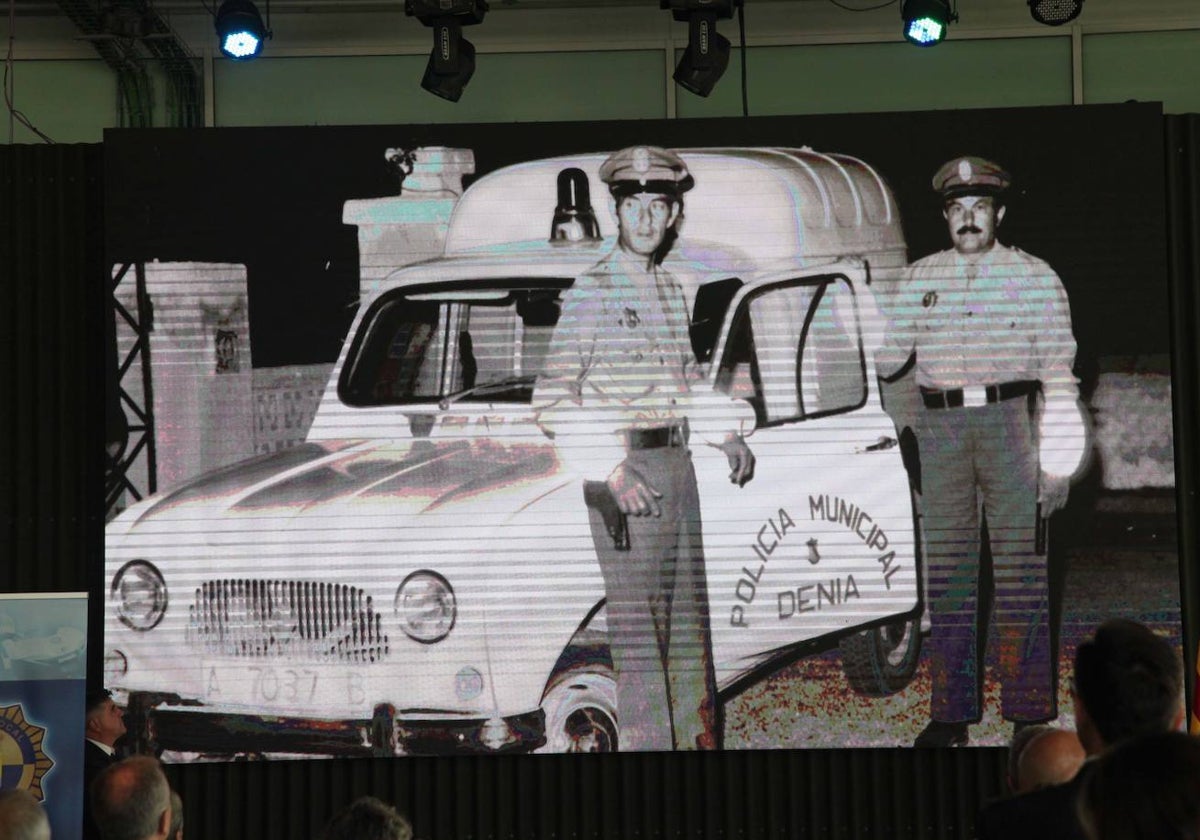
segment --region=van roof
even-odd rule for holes
[[[751,255],[761,268],[776,263],[820,262],[850,254],[866,255],[905,248],[895,200],[881,176],[864,161],[845,155],[820,153],[807,148],[699,148],[675,150],[683,157],[695,179],[695,188],[685,196],[683,239],[705,240],[737,249]],[[587,173],[591,201],[603,237],[616,236],[607,188],[597,174],[609,152],[556,157],[512,165],[483,176],[465,191],[450,219],[445,246],[446,256],[482,251],[497,253],[523,241],[549,239],[557,198],[557,179],[559,171],[572,166]]]
[[[430,259],[397,269],[371,291],[433,283],[464,283],[491,286],[500,281],[511,281],[515,284],[549,280],[571,280],[594,266],[616,243],[611,236],[601,240],[576,243],[551,243],[544,239],[505,244],[501,250],[483,248],[445,257]],[[686,288],[723,277],[738,277],[744,280],[759,266],[743,252],[718,244],[682,238],[667,256],[664,265]]]

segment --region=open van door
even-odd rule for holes
[[[881,406],[872,357],[882,337],[882,320],[866,282],[866,268],[861,262],[845,262],[758,279],[736,295],[714,358],[713,386],[719,391],[749,401],[756,412],[756,429],[748,441],[757,459],[754,479],[741,489],[731,487],[724,455],[713,447],[693,446],[700,489],[714,652],[721,687],[801,643],[824,637],[834,640],[913,615],[919,606],[913,513],[909,485],[892,422]],[[915,670],[919,638],[914,632],[894,663],[902,670]]]

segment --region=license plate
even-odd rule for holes
[[[211,704],[232,704],[256,707],[301,709],[306,710],[361,708],[368,704],[367,680],[363,675],[343,666],[335,667],[316,665],[289,665],[282,663],[232,663],[225,661],[207,661],[203,663],[205,699]]]

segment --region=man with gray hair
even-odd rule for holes
[[[1028,792],[1021,782],[1020,769],[1020,763],[1022,754],[1027,746],[1037,737],[1054,729],[1050,724],[1033,724],[1020,730],[1013,735],[1008,749],[1007,772],[1007,781],[1010,793],[1014,794]]]
[[[48,818],[42,806],[34,796],[24,789],[0,791],[0,836],[6,840],[50,840],[51,834]]]
[[[184,817],[183,804],[181,798],[177,792],[172,789],[170,793],[171,812],[172,814],[168,834],[168,840],[183,840]]]
[[[171,806],[169,785],[158,761],[148,756],[135,756],[121,761],[105,769],[94,781],[91,790],[92,811],[102,840],[166,840],[171,824]]]

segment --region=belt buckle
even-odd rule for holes
[[[986,387],[981,386],[977,387],[965,387],[962,389],[963,397],[963,407],[972,408],[985,406],[987,403],[987,391]]]

